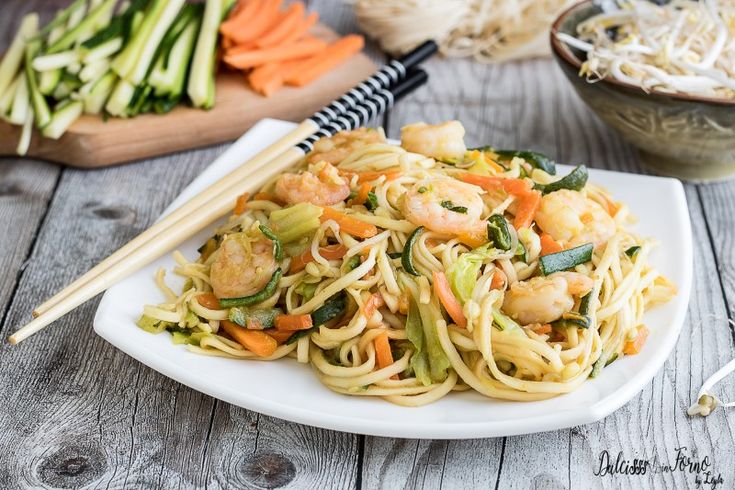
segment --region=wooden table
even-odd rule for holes
[[[518,437],[457,441],[426,441],[369,437],[312,428],[261,415],[210,398],[162,376],[121,353],[91,332],[97,301],[91,301],[18,347],[0,346],[0,487],[181,488],[377,488],[423,487],[428,488],[694,488],[696,476],[685,471],[649,471],[644,475],[596,475],[603,450],[615,460],[620,451],[626,460],[640,458],[674,466],[677,453],[709,462],[709,469],[724,480],[717,488],[735,488],[735,411],[718,410],[708,418],[691,419],[684,413],[703,380],[735,355],[734,331],[723,318],[732,317],[735,295],[735,183],[685,186],[695,238],[695,280],[688,317],[675,351],[652,382],[628,404],[599,423],[553,432]],[[0,160],[0,334],[3,338],[27,320],[34,306],[147,227],[171,200],[224,149],[223,145],[98,171],[78,171],[28,159],[8,158]],[[399,104],[382,122],[390,136],[396,137],[403,123],[460,119],[467,129],[467,143],[537,148],[560,161],[644,173],[635,151],[586,109],[550,59],[485,67],[465,60],[435,59],[426,65],[431,77],[429,85]],[[5,0],[0,18],[0,50],[12,37],[11,21],[27,10],[42,10],[48,15],[68,0]],[[311,2],[328,24],[345,33],[356,29],[348,7],[340,2],[325,0]],[[722,384],[722,391],[735,399],[735,376]]]

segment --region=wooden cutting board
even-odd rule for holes
[[[373,73],[376,67],[372,61],[360,53],[306,87],[300,88],[284,87],[268,99],[250,90],[240,72],[225,72],[218,75],[215,107],[207,111],[180,105],[167,114],[145,114],[129,119],[110,118],[105,122],[100,116],[82,115],[59,140],[43,138],[35,131],[27,155],[71,166],[88,168],[101,167],[203,146],[234,140],[262,118],[270,117],[294,121],[301,121]],[[20,128],[0,120],[0,155],[13,155],[20,135]],[[328,40],[336,38],[336,34],[320,24],[313,30],[315,35]]]

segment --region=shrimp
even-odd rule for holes
[[[463,158],[466,151],[466,147],[463,138],[465,134],[465,129],[459,121],[449,121],[436,125],[428,125],[424,123],[418,123],[405,126],[401,129],[401,146],[408,151],[423,154],[439,160],[451,160]]]
[[[315,164],[309,165],[308,170],[298,174],[287,173],[280,176],[275,187],[276,196],[289,204],[295,204],[303,202],[309,202],[316,205],[326,206],[335,204],[346,199],[350,193],[350,188],[348,182],[340,176],[338,170],[328,162],[324,161]]]
[[[480,196],[482,190],[473,185],[468,184],[449,178],[435,178],[417,181],[412,188],[405,192],[401,198],[402,211],[409,221],[439,233],[456,234],[485,230],[479,218],[483,210],[483,202]]]
[[[273,250],[273,243],[265,237],[254,238],[244,233],[236,233],[227,236],[222,243],[211,266],[210,273],[211,284],[215,295],[219,298],[234,298],[252,295],[261,290],[269,281],[277,266]]]
[[[366,145],[377,143],[385,143],[385,137],[381,130],[370,128],[361,128],[351,131],[341,131],[329,138],[321,138],[314,143],[314,148],[307,158],[307,163],[317,163],[321,161],[325,161],[334,165],[337,165],[353,152]]]
[[[616,225],[611,216],[597,203],[578,192],[564,189],[548,194],[543,197],[535,218],[537,225],[545,232],[564,245],[576,246],[591,242],[597,247],[604,245],[615,233]]]
[[[546,276],[534,277],[528,280],[514,283],[506,293],[503,305],[503,311],[521,324],[526,325],[535,323],[544,324],[557,320],[566,312],[571,311],[574,306],[574,296],[582,296],[590,291],[594,284],[590,277],[574,272],[559,272]]]

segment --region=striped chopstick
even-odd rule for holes
[[[267,166],[260,172],[239,179],[235,185],[227,185],[217,190],[216,195],[203,206],[189,213],[170,225],[163,234],[156,233],[156,239],[147,241],[143,245],[135,247],[123,257],[101,269],[86,281],[50,306],[46,311],[9,337],[9,343],[15,344],[27,338],[75,308],[108,288],[116,282],[161,256],[216,220],[232,210],[233,203],[240,194],[253,191],[303,158],[313,147],[314,142],[321,137],[329,137],[342,130],[351,130],[362,126],[388,109],[398,100],[425,83],[429,77],[423,70],[413,69],[407,71],[404,79],[392,87],[374,91],[372,97],[365,99],[335,119],[326,123],[313,134],[268,162]],[[96,268],[83,276],[89,276]]]
[[[192,198],[179,208],[119,249],[106,259],[36,308],[33,312],[33,316],[40,316],[83,284],[95,277],[103,271],[141,246],[157,237],[182,218],[204,206],[212,199],[218,196],[224,188],[235,186],[242,180],[296,144],[315,133],[371,98],[374,94],[394,85],[406,77],[407,71],[437,52],[437,45],[432,41],[427,41],[409,53],[399,59],[393,60],[383,66],[371,76],[301,123],[291,132],[262,151],[228,175]]]

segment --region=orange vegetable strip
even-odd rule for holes
[[[265,64],[254,69],[249,76],[249,81],[253,90],[266,96],[270,96],[284,85],[284,79],[292,72],[294,68],[300,64],[301,60],[285,61]]]
[[[282,330],[268,329],[266,333],[277,341],[279,345],[285,343],[296,331]]]
[[[325,50],[326,42],[316,38],[307,38],[288,45],[283,45],[262,49],[256,49],[234,54],[229,53],[225,55],[224,60],[230,66],[241,69],[254,67],[269,62],[290,60],[309,56]]]
[[[220,325],[226,333],[245,348],[254,354],[260,357],[266,357],[272,355],[278,347],[278,341],[264,332],[259,330],[249,330],[227,320],[221,320]]]
[[[517,230],[530,227],[535,217],[535,215],[540,205],[541,199],[541,193],[537,191],[531,191],[521,198],[515,217],[513,225]]]
[[[202,306],[209,309],[217,310],[221,310],[222,308],[217,297],[212,293],[204,293],[197,295],[197,302]]]
[[[276,316],[274,323],[277,330],[286,331],[293,331],[304,330],[312,327],[313,325],[311,315],[307,314],[297,315],[291,315],[284,314]]]
[[[249,193],[246,192],[242,194],[237,198],[233,213],[236,215],[240,215],[244,213],[246,209],[247,202],[249,198]]]
[[[354,205],[359,205],[363,204],[367,201],[369,192],[373,187],[368,183],[364,183],[359,186],[358,192],[355,198],[350,203]]]
[[[640,353],[645,343],[650,332],[646,326],[641,324],[637,327],[638,331],[638,336],[633,340],[628,342],[627,341],[622,352],[626,355],[634,355]]]
[[[369,299],[365,303],[363,307],[363,313],[366,318],[369,319],[373,316],[376,311],[385,304],[382,296],[378,293],[373,293]]]
[[[541,253],[542,256],[562,251],[563,247],[548,234],[542,233],[540,237]]]
[[[296,70],[294,74],[286,79],[286,84],[302,87],[312,82],[357,53],[364,47],[364,39],[361,35],[352,35],[348,35],[331,44],[315,59],[306,60],[300,68]]]
[[[530,191],[532,187],[531,183],[527,180],[523,179],[519,179],[496,177],[485,176],[469,173],[464,173],[459,176],[462,181],[478,186],[487,191],[491,191],[501,189],[510,194],[517,195],[524,195]]]
[[[467,232],[466,233],[462,233],[457,236],[460,242],[474,249],[479,247],[483,245],[488,242],[487,236],[483,234],[478,234]]]
[[[227,20],[220,25],[220,32],[225,36],[232,39],[234,33],[240,30],[247,28],[247,24],[255,17],[264,6],[265,2],[264,0],[252,0],[240,3],[244,3],[243,7],[232,13]]]
[[[390,181],[396,179],[402,175],[402,170],[384,170],[382,171],[371,171],[361,172],[357,174],[359,183],[366,182],[370,182],[376,180],[384,175],[386,177],[386,181]]]
[[[269,193],[265,192],[258,192],[253,196],[253,200],[265,200],[273,202],[279,204],[283,204],[283,202],[275,196]]]
[[[374,344],[376,355],[376,360],[377,364],[380,369],[390,366],[394,362],[387,332],[383,332],[374,338]],[[393,375],[390,379],[398,379],[398,375]]]
[[[249,21],[245,25],[239,24],[238,29],[228,34],[239,44],[254,41],[270,29],[279,20],[279,9],[283,0],[262,0],[262,5]]]
[[[289,5],[280,21],[273,29],[266,33],[259,39],[255,41],[256,47],[263,48],[280,44],[288,37],[289,33],[303,21],[304,9],[304,3],[297,2]]]
[[[551,325],[547,323],[548,324],[539,325],[533,328],[532,329],[533,332],[540,335],[549,333],[553,330]]]
[[[433,288],[435,293],[451,318],[457,326],[465,328],[467,325],[467,321],[462,309],[461,305],[454,295],[444,273],[435,271],[433,273]]]
[[[333,245],[329,245],[322,247],[320,247],[319,252],[321,256],[328,260],[334,260],[342,258],[347,253],[347,247],[341,244],[337,244]],[[294,273],[303,270],[308,263],[314,260],[310,249],[307,249],[306,251],[299,255],[292,258],[289,270],[290,273]]]
[[[501,289],[505,283],[507,278],[504,272],[499,269],[496,269],[491,280],[490,289]]]
[[[369,238],[377,235],[378,231],[377,227],[373,225],[347,215],[330,207],[322,207],[323,211],[319,221],[324,222],[331,219],[337,223],[342,231],[354,237],[361,238]]]
[[[312,12],[300,23],[293,28],[286,37],[280,40],[280,44],[289,44],[294,42],[300,39],[315,25],[319,18],[318,12]]]

